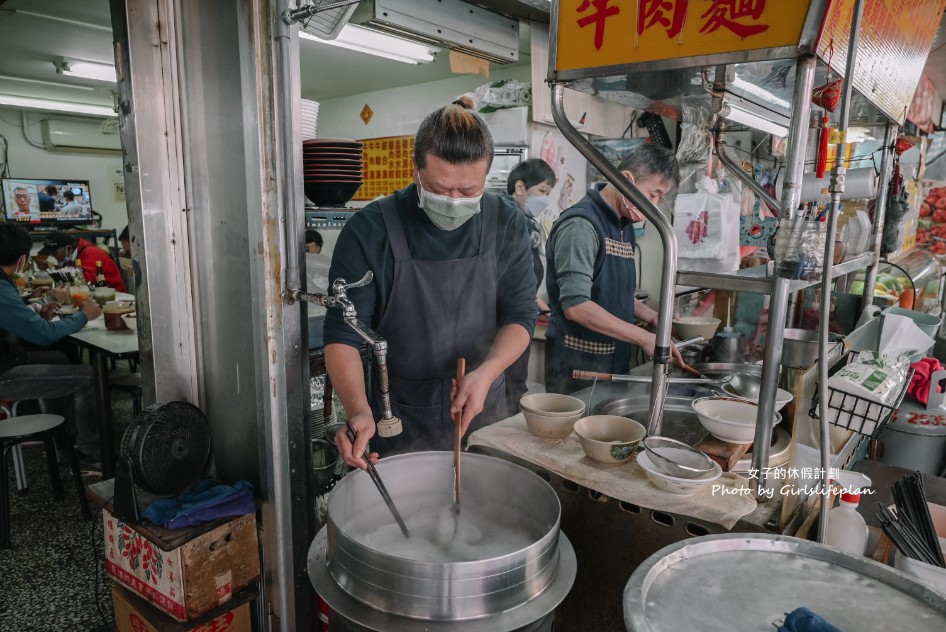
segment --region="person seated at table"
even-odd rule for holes
[[[81,260],[85,279],[90,282],[95,282],[97,273],[97,263],[101,262],[106,284],[120,292],[127,292],[118,266],[109,254],[85,239],[63,231],[54,231],[48,236],[38,254],[44,256],[52,255],[61,264]]]
[[[78,331],[101,314],[100,308],[94,300],[87,300],[76,313],[52,322],[58,305],[51,303],[38,312],[22,300],[11,276],[27,267],[33,240],[22,226],[10,223],[0,223],[0,394],[14,392],[22,399],[69,398],[63,415],[77,436],[78,449],[85,460],[95,462],[100,454],[98,423],[95,412],[93,369],[89,366],[69,364],[66,354],[48,347]]]
[[[323,236],[316,230],[305,230],[305,256],[307,291],[328,294],[330,289],[328,280],[331,261],[330,257],[321,253],[323,245]],[[319,349],[324,347],[323,332],[323,324],[326,311],[324,307],[309,305],[308,310],[308,331],[309,349]]]

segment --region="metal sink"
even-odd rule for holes
[[[665,403],[662,436],[670,437],[691,445],[695,444],[708,433],[701,425],[691,406],[692,397],[668,397]],[[620,396],[604,400],[596,404],[593,408],[594,414],[605,414],[629,417],[647,426],[651,416],[650,395]]]

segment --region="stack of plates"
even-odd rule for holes
[[[314,205],[321,207],[341,207],[348,203],[363,183],[363,144],[349,139],[320,139],[303,141],[304,182],[305,194]]]
[[[305,140],[316,139],[316,129],[319,106],[319,102],[302,99],[300,103],[302,139]]]

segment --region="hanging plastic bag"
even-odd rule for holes
[[[472,98],[476,110],[481,113],[488,113],[504,108],[526,106],[530,105],[532,100],[532,88],[530,83],[504,79],[479,86],[473,92],[466,95]]]
[[[712,147],[712,134],[708,131],[712,124],[713,115],[710,111],[708,106],[697,102],[684,101],[681,114],[681,120],[680,139],[677,146],[676,156],[680,166],[698,163],[705,163]]]
[[[698,186],[696,193],[678,195],[675,203],[673,227],[678,241],[678,269],[686,271],[711,271],[717,272],[737,270],[739,263],[739,222],[741,194],[737,191],[721,194],[715,180],[704,177]]]

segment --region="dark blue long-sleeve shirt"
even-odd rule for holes
[[[351,282],[361,279],[369,269],[374,273],[374,281],[366,287],[353,289],[347,294],[356,307],[358,318],[372,329],[376,329],[389,301],[394,280],[394,257],[390,246],[379,203],[373,202],[349,219],[340,234],[334,250],[329,277],[330,285],[339,277]],[[525,216],[513,203],[500,199],[498,216],[497,245],[498,298],[496,307],[498,325],[520,324],[531,334],[534,328],[537,312],[532,258]],[[413,257],[431,261],[440,261],[469,258],[478,254],[484,215],[480,212],[456,230],[444,231],[433,225],[419,206],[416,186],[412,185],[395,193],[399,218],[403,225],[409,249]],[[340,310],[328,309],[324,326],[325,344],[338,343],[359,346],[364,342],[344,321]]]
[[[31,307],[24,303],[14,283],[4,274],[0,272],[0,329],[22,340],[35,345],[46,346],[53,344],[66,336],[82,329],[88,322],[87,316],[81,311],[55,322],[46,321]]]

